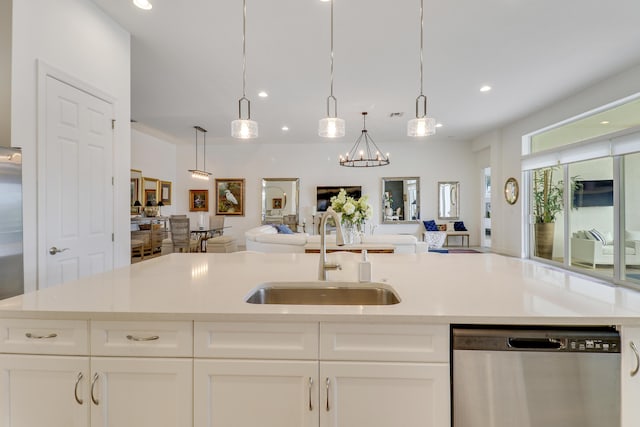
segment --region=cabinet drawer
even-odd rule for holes
[[[194,351],[196,357],[223,358],[274,359],[289,359],[316,360],[318,355],[318,323],[264,323],[242,322],[196,322],[194,328]]]
[[[326,323],[322,322],[320,326],[320,359],[325,360],[395,361],[414,362],[449,362],[449,327],[445,325],[395,324],[364,324]]]
[[[93,321],[91,325],[91,354],[103,356],[134,356],[167,357],[192,357],[193,338],[192,331],[192,322],[188,321],[180,322],[134,321]]]
[[[86,321],[78,320],[49,320],[27,319],[0,319],[0,352],[7,353],[51,354],[60,355],[88,355],[88,329]]]

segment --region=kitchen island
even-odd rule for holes
[[[0,392],[0,413],[12,415],[11,427],[26,425],[194,426],[390,426],[401,416],[404,425],[447,427],[450,423],[449,380],[449,333],[451,324],[613,325],[622,330],[622,427],[631,427],[637,418],[637,409],[625,402],[640,398],[640,382],[629,374],[637,362],[628,342],[640,342],[640,293],[612,286],[536,263],[492,254],[371,254],[372,280],[393,286],[401,303],[383,306],[361,305],[259,305],[244,302],[253,289],[266,282],[314,281],[317,277],[318,254],[172,254],[53,288],[0,301],[0,364],[4,386]],[[358,254],[329,254],[344,266],[341,271],[329,272],[329,280],[356,280]],[[36,413],[29,408],[35,399],[51,411]]]

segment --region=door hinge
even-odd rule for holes
[[[111,233],[112,242],[116,241],[115,240],[114,237],[114,233]]]
[[[115,129],[115,121],[117,120],[113,119],[111,121],[112,130]]]
[[[114,178],[112,175],[112,186],[114,186]]]

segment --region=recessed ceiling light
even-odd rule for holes
[[[488,85],[483,85],[480,89],[481,92],[486,92],[491,91],[492,87]]]
[[[331,0],[319,0],[322,2],[328,2]]]
[[[264,98],[268,97],[268,93],[264,91],[260,91],[258,94],[259,97]]]
[[[610,124],[610,122],[605,120],[606,121],[601,121],[600,124],[605,125]]]
[[[440,128],[444,126],[443,125],[442,123],[438,123],[434,126],[436,126],[436,128]]]
[[[289,129],[289,127],[288,126],[284,126],[280,129],[282,129],[282,131],[288,131]]]
[[[141,9],[146,10],[151,10],[153,6],[152,5],[148,0],[133,0],[134,5]]]

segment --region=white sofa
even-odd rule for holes
[[[586,231],[581,231],[574,232],[571,238],[571,255],[572,263],[577,264],[586,264],[593,268],[597,265],[613,265],[614,248],[613,244],[604,244],[600,241],[595,239]],[[626,232],[625,261],[626,265],[640,265],[640,237],[634,232]],[[633,239],[638,237],[638,241]]]
[[[305,244],[310,243],[320,244],[320,235],[309,236],[307,233],[279,234],[273,225],[262,225],[245,231],[246,246],[246,250],[251,251],[285,253],[305,253]],[[411,235],[387,235],[378,234],[374,235],[364,235],[362,239],[362,243],[375,244],[389,244],[394,246],[394,253],[406,253],[427,252],[427,245],[423,242],[419,242],[415,236]],[[329,235],[325,237],[328,243],[335,243],[335,235]]]

